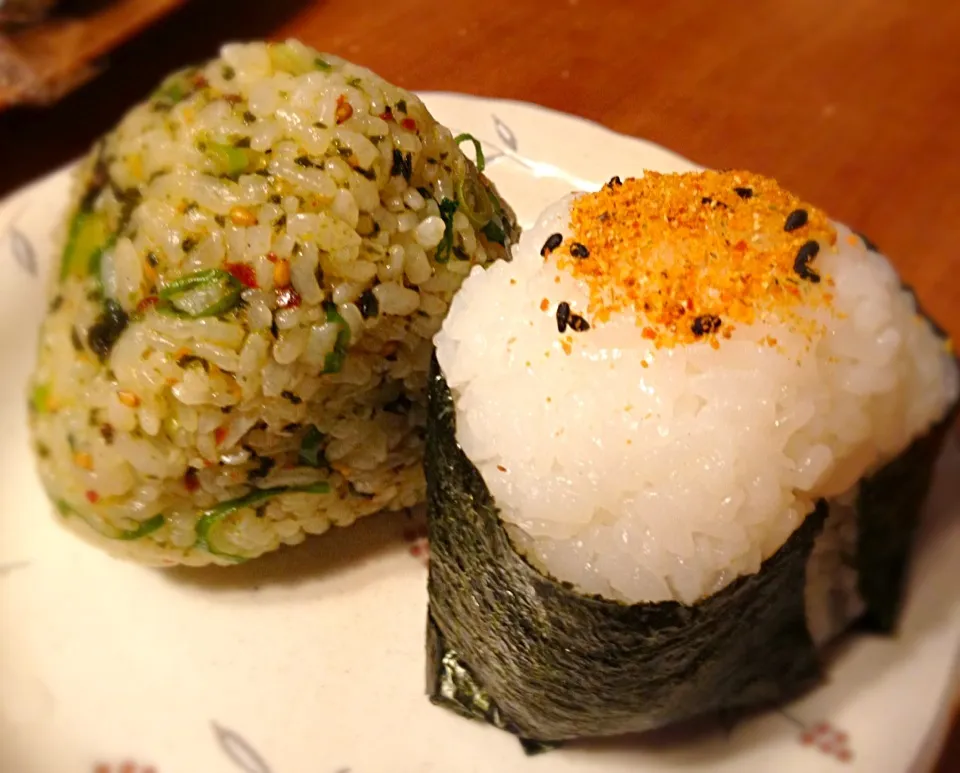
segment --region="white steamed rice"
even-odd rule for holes
[[[831,516],[810,560],[815,574],[830,575],[810,590],[807,601],[814,638],[822,642],[859,612],[855,572],[842,573],[843,555],[857,541],[851,501],[859,479],[894,456],[943,416],[959,388],[951,354],[922,317],[888,261],[840,225],[835,249],[823,244],[817,268],[835,281],[833,310],[810,310],[810,317],[824,326],[807,349],[805,337],[774,319],[739,326],[715,348],[706,341],[661,348],[640,335],[637,314],[623,311],[577,335],[572,352],[564,353],[553,310],[561,298],[590,319],[588,286],[540,254],[549,234],[569,236],[572,196],[551,207],[521,239],[512,262],[474,269],[452,304],[451,311],[435,341],[439,363],[456,400],[457,439],[486,482],[517,545],[539,568],[585,592],[632,603],[674,600],[690,604],[761,568],[823,497],[831,501]],[[767,335],[778,339],[779,347],[759,345]]]

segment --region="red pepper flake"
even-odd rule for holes
[[[384,112],[379,115],[382,120],[390,122],[396,122],[392,112],[391,108],[387,107]]]
[[[272,263],[276,263],[278,259],[278,257],[275,252],[271,252],[266,253],[266,258]]]
[[[402,120],[401,125],[404,128],[410,131],[417,131],[417,125],[414,119],[407,117]]]
[[[244,100],[241,95],[237,94],[227,94],[222,97],[228,104],[233,105],[238,104]]]
[[[85,495],[86,499],[92,504],[96,504],[100,498],[99,494],[93,490],[86,490]]]
[[[543,298],[540,303],[540,307],[539,305],[540,310],[546,312],[549,307],[549,301],[547,298]]]
[[[216,427],[214,434],[215,443],[218,445],[221,445],[225,439],[228,433],[227,427]]]
[[[277,290],[277,306],[280,308],[296,308],[300,306],[302,301],[301,297],[293,287],[288,286]]]
[[[199,89],[207,87],[209,84],[208,80],[201,74],[197,73],[192,80],[194,87]]]
[[[572,350],[571,344],[565,340],[561,342],[561,346],[566,355],[571,356]]]
[[[502,465],[497,465],[497,469],[501,472],[507,472],[507,468]]]
[[[247,287],[256,289],[258,286],[255,270],[248,264],[234,263],[228,263],[225,267],[227,271],[242,284]]]
[[[136,309],[137,313],[142,313],[157,304],[159,300],[158,296],[151,295],[144,298],[137,304]]]
[[[184,485],[187,491],[191,493],[195,492],[200,486],[196,469],[189,466],[184,476]]]
[[[656,332],[650,327],[644,327],[642,331],[642,336],[644,339],[653,340],[656,338]]]
[[[336,121],[338,125],[343,123],[349,119],[353,114],[353,109],[347,100],[346,95],[340,95],[337,99],[337,105],[335,113]]]

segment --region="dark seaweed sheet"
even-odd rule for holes
[[[428,691],[433,700],[529,739],[546,741],[643,731],[714,711],[779,703],[819,680],[819,661],[804,618],[804,568],[827,509],[821,504],[754,576],[742,577],[717,594],[691,607],[673,602],[627,605],[582,595],[533,569],[513,548],[483,480],[456,443],[453,403],[435,361],[431,378],[426,462],[431,550]]]
[[[857,554],[858,588],[866,608],[860,624],[867,629],[887,633],[896,630],[909,562],[921,511],[930,489],[934,469],[947,433],[958,415],[955,404],[946,418],[875,474],[862,482],[857,502],[858,538]]]

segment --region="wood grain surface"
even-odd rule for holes
[[[585,116],[621,132],[651,139],[711,167],[745,167],[771,176],[872,238],[892,259],[935,317],[955,336],[960,334],[960,157],[956,128],[960,120],[960,4],[949,0],[793,0],[712,4],[694,0],[628,2],[624,0],[488,0],[484,3],[411,1],[370,4],[344,0],[308,3],[291,0],[195,0],[119,51],[104,74],[51,109],[19,109],[0,115],[0,194],[74,157],[172,67],[210,55],[222,41],[239,38],[295,36],[316,47],[349,57],[407,88],[452,91],[525,100]],[[954,728],[938,773],[960,772],[960,729]]]
[[[161,16],[179,6],[185,0],[112,0],[106,3],[89,4],[85,12],[70,12],[69,5],[63,14],[55,14],[42,23],[9,30],[6,34],[0,34],[0,110],[21,103],[48,104],[96,74],[103,56]]]

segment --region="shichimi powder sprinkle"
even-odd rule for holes
[[[570,224],[572,235],[545,257],[588,285],[590,296],[589,311],[593,322],[604,323],[615,312],[635,312],[644,336],[660,347],[709,339],[714,346],[718,336],[728,337],[737,324],[748,324],[771,314],[801,331],[808,318],[798,313],[802,308],[829,305],[832,280],[813,268],[817,252],[810,243],[826,247],[836,244],[837,232],[824,213],[784,190],[772,179],[742,171],[707,172],[683,174],[646,173],[645,177],[606,185],[600,191],[578,197],[572,205]]]

